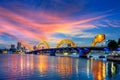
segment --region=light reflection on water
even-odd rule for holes
[[[120,65],[116,63],[110,62],[103,62],[99,60],[87,59],[76,58],[64,57],[44,56],[46,55],[33,55],[25,54],[21,55],[15,54],[11,54],[13,55],[0,55],[0,80],[34,80],[32,79],[39,80],[119,80],[120,78]]]
[[[59,57],[57,59],[57,66],[56,64],[58,74],[64,78],[67,78],[67,75],[68,77],[71,73],[72,75],[73,69],[72,71],[73,67],[72,64],[73,66],[72,62],[72,58],[67,57],[69,58]]]

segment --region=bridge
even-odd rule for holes
[[[36,46],[36,50],[29,52],[27,53],[30,54],[38,54],[42,53],[46,54],[44,53],[49,53],[49,55],[54,56],[58,53],[62,53],[67,52],[72,53],[76,53],[80,56],[84,57],[85,56],[92,50],[99,50],[104,51],[102,50],[106,51],[109,49],[106,47],[95,47],[96,44],[101,42],[105,39],[105,35],[103,34],[99,34],[95,36],[94,40],[93,40],[91,45],[93,46],[87,47],[77,47],[76,45],[72,40],[68,39],[64,39],[59,42],[58,43],[56,47],[54,48],[50,48],[49,44],[45,41],[40,41],[40,43]],[[62,44],[64,44],[67,43],[67,47],[61,47]],[[40,46],[43,45],[45,46]]]
[[[92,50],[97,50],[104,51],[108,51],[109,48],[105,47],[62,47],[58,48],[55,48],[43,49],[32,51],[27,54],[40,54],[44,53],[42,54],[49,53],[50,56],[55,56],[57,52],[58,53],[62,53],[63,54],[65,52],[74,53],[75,51],[78,55],[79,54],[80,57],[86,57],[87,54]]]

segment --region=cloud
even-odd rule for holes
[[[120,20],[105,20],[105,22],[106,22],[108,26],[113,27],[120,27]]]
[[[30,39],[39,41],[41,40],[45,40],[50,41],[54,39],[57,40],[57,38],[52,38],[52,34],[53,35],[57,33],[62,33],[66,35],[71,35],[70,37],[74,36],[75,35],[80,35],[76,37],[88,37],[90,36],[84,36],[88,34],[86,33],[85,33],[81,36],[80,36],[81,32],[80,34],[79,30],[86,29],[96,28],[97,27],[91,24],[89,24],[87,23],[95,20],[100,19],[101,19],[107,16],[108,15],[103,15],[95,17],[88,18],[83,20],[74,20],[74,21],[70,18],[62,17],[55,15],[52,14],[48,12],[49,13],[41,12],[33,12],[25,10],[19,10],[22,11],[20,14],[17,13],[4,8],[0,8],[0,28],[1,26],[0,33],[1,35],[5,33],[9,34],[13,36],[18,40],[22,40],[28,44],[30,43],[26,42],[30,40]],[[34,17],[33,19],[31,18]],[[33,15],[35,16],[32,16]]]

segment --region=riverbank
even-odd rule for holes
[[[113,61],[120,62],[120,55],[118,56],[108,56],[107,59],[109,61]]]

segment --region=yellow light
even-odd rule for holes
[[[7,54],[7,51],[3,51],[3,54]]]
[[[64,55],[67,56],[68,54],[69,53],[65,52]]]

